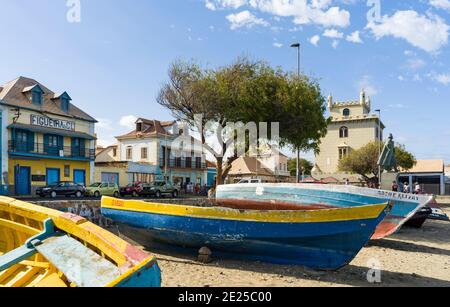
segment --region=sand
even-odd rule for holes
[[[336,272],[329,272],[317,271],[298,266],[283,266],[264,263],[223,259],[214,259],[210,264],[201,264],[196,261],[197,256],[193,251],[165,249],[160,246],[147,246],[147,250],[156,255],[163,274],[163,286],[170,287],[273,287],[315,287],[356,286],[383,287],[397,286],[450,287],[450,223],[431,221],[427,221],[422,229],[417,229],[404,227],[398,233],[387,239],[372,242],[362,250],[350,265]],[[369,272],[374,266],[381,269],[378,274],[371,275],[381,283],[369,283],[367,276]],[[126,236],[125,238],[135,244],[140,244]],[[445,211],[450,215],[450,208],[446,207]]]

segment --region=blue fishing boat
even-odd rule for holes
[[[302,210],[306,208],[339,208],[351,206],[355,207],[388,202],[392,205],[392,209],[390,212],[377,228],[372,239],[382,239],[394,233],[418,212],[433,200],[433,196],[427,195],[416,195],[350,186],[311,184],[272,184],[244,184],[222,185],[217,188],[216,197],[217,203],[223,206],[239,209],[293,210]]]
[[[240,258],[283,264],[296,264],[318,269],[334,270],[349,264],[369,240],[378,224],[384,219],[388,207],[387,203],[356,207],[287,211],[240,210],[218,207],[200,207],[151,203],[133,200],[120,200],[103,196],[102,203],[102,213],[117,222],[131,226],[138,231],[144,231],[147,236],[154,240],[186,247],[208,247],[214,251],[224,252]]]

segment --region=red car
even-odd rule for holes
[[[125,187],[121,187],[119,192],[121,197],[128,196],[138,197],[141,192],[142,192],[143,188],[143,183],[139,182],[135,182],[137,183],[130,184]]]

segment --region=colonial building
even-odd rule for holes
[[[400,184],[408,183],[409,186],[413,188],[417,182],[419,183],[424,193],[438,195],[446,195],[445,172],[445,165],[443,160],[418,160],[416,165],[410,170],[399,173],[399,180],[398,180]]]
[[[328,99],[328,108],[332,119],[331,123],[328,127],[328,134],[322,140],[320,148],[320,153],[316,157],[316,162],[313,171],[313,177],[319,180],[324,178],[335,177],[339,182],[349,178],[349,174],[343,174],[338,171],[338,167],[339,161],[353,150],[357,150],[371,142],[378,140],[382,141],[385,127],[378,115],[371,113],[371,100],[367,96],[363,89],[360,94],[360,98],[356,101],[334,102],[331,96]]]
[[[81,184],[89,184],[94,177],[95,141],[95,126],[96,120],[71,103],[71,97],[65,92],[57,94],[38,82],[30,78],[20,77],[0,87],[1,152],[1,161],[2,185],[8,187],[10,195],[34,195],[35,188],[61,181],[74,181]]]
[[[96,178],[103,181],[112,178],[122,184],[126,181],[130,183],[138,181],[148,182],[160,177],[180,185],[187,183],[206,184],[207,172],[206,159],[201,146],[195,143],[192,137],[188,136],[188,131],[174,121],[164,122],[153,120],[141,119],[136,120],[136,129],[124,135],[116,137],[118,144],[105,149],[98,154],[96,160]],[[115,169],[120,163],[121,169]],[[122,178],[126,172],[126,178]]]
[[[229,173],[227,180],[228,183],[233,183],[238,182],[243,179],[259,179],[265,182],[288,182],[292,179],[288,167],[288,157],[279,151],[274,149],[264,151],[266,152],[256,157],[242,157],[233,162],[232,167]]]

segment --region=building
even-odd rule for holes
[[[442,195],[446,194],[445,180],[444,161],[442,160],[418,160],[416,164],[413,169],[403,172],[399,174],[399,183],[408,183],[410,187],[414,187],[417,182],[421,185],[423,191],[428,194]]]
[[[273,149],[256,157],[242,157],[233,162],[232,167],[229,173],[226,181],[229,183],[236,183],[243,179],[259,179],[265,182],[287,182],[291,181],[291,176],[288,167],[288,157],[277,150]]]
[[[163,122],[156,120],[141,119],[136,120],[136,129],[124,135],[116,137],[118,143],[103,150],[96,156],[96,178],[104,180],[108,178],[113,178],[122,185],[126,181],[130,183],[138,181],[148,182],[160,177],[179,185],[190,183],[203,185],[207,183],[207,170],[206,159],[201,146],[188,134],[188,130],[173,121]]]
[[[0,87],[0,96],[1,148],[1,161],[2,185],[8,188],[9,194],[14,195],[33,195],[37,187],[60,181],[72,181],[82,184],[89,184],[94,177],[95,141],[95,126],[96,120],[70,102],[71,98],[67,92],[57,94],[35,80],[24,77],[20,77]]]
[[[338,170],[339,161],[353,150],[357,150],[374,141],[378,140],[382,141],[385,127],[378,115],[371,113],[371,100],[366,95],[365,91],[361,90],[359,101],[334,102],[331,95],[328,99],[328,107],[332,121],[328,127],[328,133],[321,141],[320,152],[316,157],[315,167],[312,172],[313,177],[319,180],[331,177],[338,179],[340,181],[350,178],[348,174],[340,173]]]

